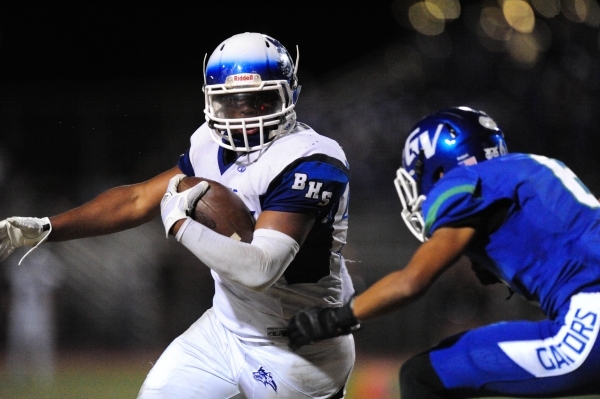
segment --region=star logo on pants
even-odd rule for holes
[[[262,382],[265,386],[269,385],[270,386],[275,390],[273,391],[277,391],[277,385],[274,380],[271,372],[267,372],[262,366],[255,372],[253,372],[253,376],[256,381]]]

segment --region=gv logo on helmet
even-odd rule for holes
[[[437,144],[441,130],[444,126],[443,124],[439,124],[432,139],[430,136],[429,131],[419,132],[419,128],[415,129],[409,136],[407,139],[407,144],[404,151],[404,157],[407,165],[411,165],[419,153],[420,149],[422,149],[426,158],[431,158],[435,153]]]

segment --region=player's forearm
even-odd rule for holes
[[[111,189],[101,194],[92,200],[80,206],[50,218],[52,226],[52,233],[48,236],[48,241],[60,241],[109,234],[135,227],[151,220],[159,213],[159,200],[151,201],[142,197],[143,191],[136,185],[122,186]]]
[[[188,219],[182,226],[176,238],[207,266],[221,275],[255,291],[262,291],[270,287],[283,273],[285,269],[291,262],[299,249],[297,242],[290,237],[278,231],[266,229],[258,229],[254,231],[253,241],[249,244],[223,236],[192,220]]]
[[[420,246],[404,269],[393,272],[381,279],[356,298],[354,305],[354,314],[360,320],[364,320],[389,313],[398,309],[422,295],[437,278],[449,267],[457,261],[474,235],[475,229],[468,227],[461,228],[439,228],[431,238]]]
[[[420,287],[412,284],[406,280],[404,270],[399,270],[388,275],[377,282],[370,287],[364,292],[356,297],[353,306],[353,310],[354,314],[359,320],[363,321],[390,313],[404,306],[418,297],[420,293],[424,291],[425,287]]]

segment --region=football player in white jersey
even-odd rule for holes
[[[231,398],[343,398],[355,355],[352,334],[306,346],[295,353],[288,348],[286,334],[287,320],[296,312],[308,306],[340,306],[348,301],[354,291],[340,251],[346,242],[349,171],[345,155],[338,143],[317,133],[310,127],[296,121],[295,106],[300,90],[297,79],[297,63],[277,40],[260,33],[242,33],[231,37],[218,45],[205,65],[205,123],[192,134],[190,147],[180,158],[177,166],[145,182],[112,188],[79,207],[49,218],[12,217],[0,222],[0,259],[4,259],[17,247],[39,245],[45,241],[61,241],[112,233],[140,225],[161,214],[167,237],[173,236],[210,268],[215,284],[213,306],[185,332],[173,341],[154,365],[140,391],[138,398],[218,399]],[[187,216],[195,200],[207,190],[206,185],[202,184],[177,194],[176,185],[185,175],[202,177],[220,182],[237,193],[257,218],[252,243],[245,243],[216,233]]]

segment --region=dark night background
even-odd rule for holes
[[[531,152],[559,158],[568,164],[596,195],[600,195],[600,141],[597,134],[600,117],[599,6],[589,0],[587,17],[577,20],[571,1],[563,1],[561,12],[551,17],[536,12],[536,37],[512,33],[505,25],[493,25],[506,36],[502,41],[485,36],[478,23],[485,10],[497,10],[501,1],[460,1],[461,17],[446,22],[444,32],[433,36],[417,32],[409,23],[407,13],[414,0],[378,1],[355,3],[316,2],[198,3],[196,7],[95,6],[10,8],[0,9],[0,216],[50,216],[82,203],[110,187],[144,180],[172,167],[187,147],[190,134],[203,122],[202,66],[204,55],[233,34],[250,31],[272,35],[296,57],[296,44],[300,48],[299,78],[302,90],[297,107],[299,119],[340,142],[346,151],[352,171],[351,215],[346,255],[359,292],[385,274],[405,264],[417,244],[399,217],[400,206],[392,181],[399,164],[403,138],[418,119],[439,108],[452,105],[467,105],[487,111],[505,132],[510,151]],[[162,348],[211,306],[212,284],[208,271],[172,240],[164,240],[160,219],[148,225],[116,235],[43,246],[58,260],[49,266],[57,270],[53,291],[57,347],[66,350],[95,347],[115,349]],[[450,333],[500,319],[539,316],[536,310],[516,297],[507,301],[503,287],[480,287],[463,263],[446,274],[419,303],[372,323],[356,334],[358,351],[407,354],[423,348]],[[17,251],[6,263],[0,295],[0,338],[6,336],[11,283],[8,271],[25,252]],[[531,37],[537,42],[535,59],[518,58],[519,54],[527,56]]]
[[[141,8],[107,10],[103,6],[96,9],[88,5],[84,10],[72,9],[60,11],[52,9],[2,13],[2,76],[6,79],[110,79],[201,78],[204,53],[209,53],[224,39],[236,33],[254,31],[268,34],[278,39],[294,54],[296,43],[302,50],[302,67],[313,76],[323,74],[370,52],[373,48],[392,41],[397,32],[397,24],[391,15],[389,2],[374,2],[372,7],[346,5],[342,6],[325,2],[304,2],[300,4],[262,1],[259,6],[232,3],[231,10],[211,11],[200,5],[196,8],[145,9]]]

